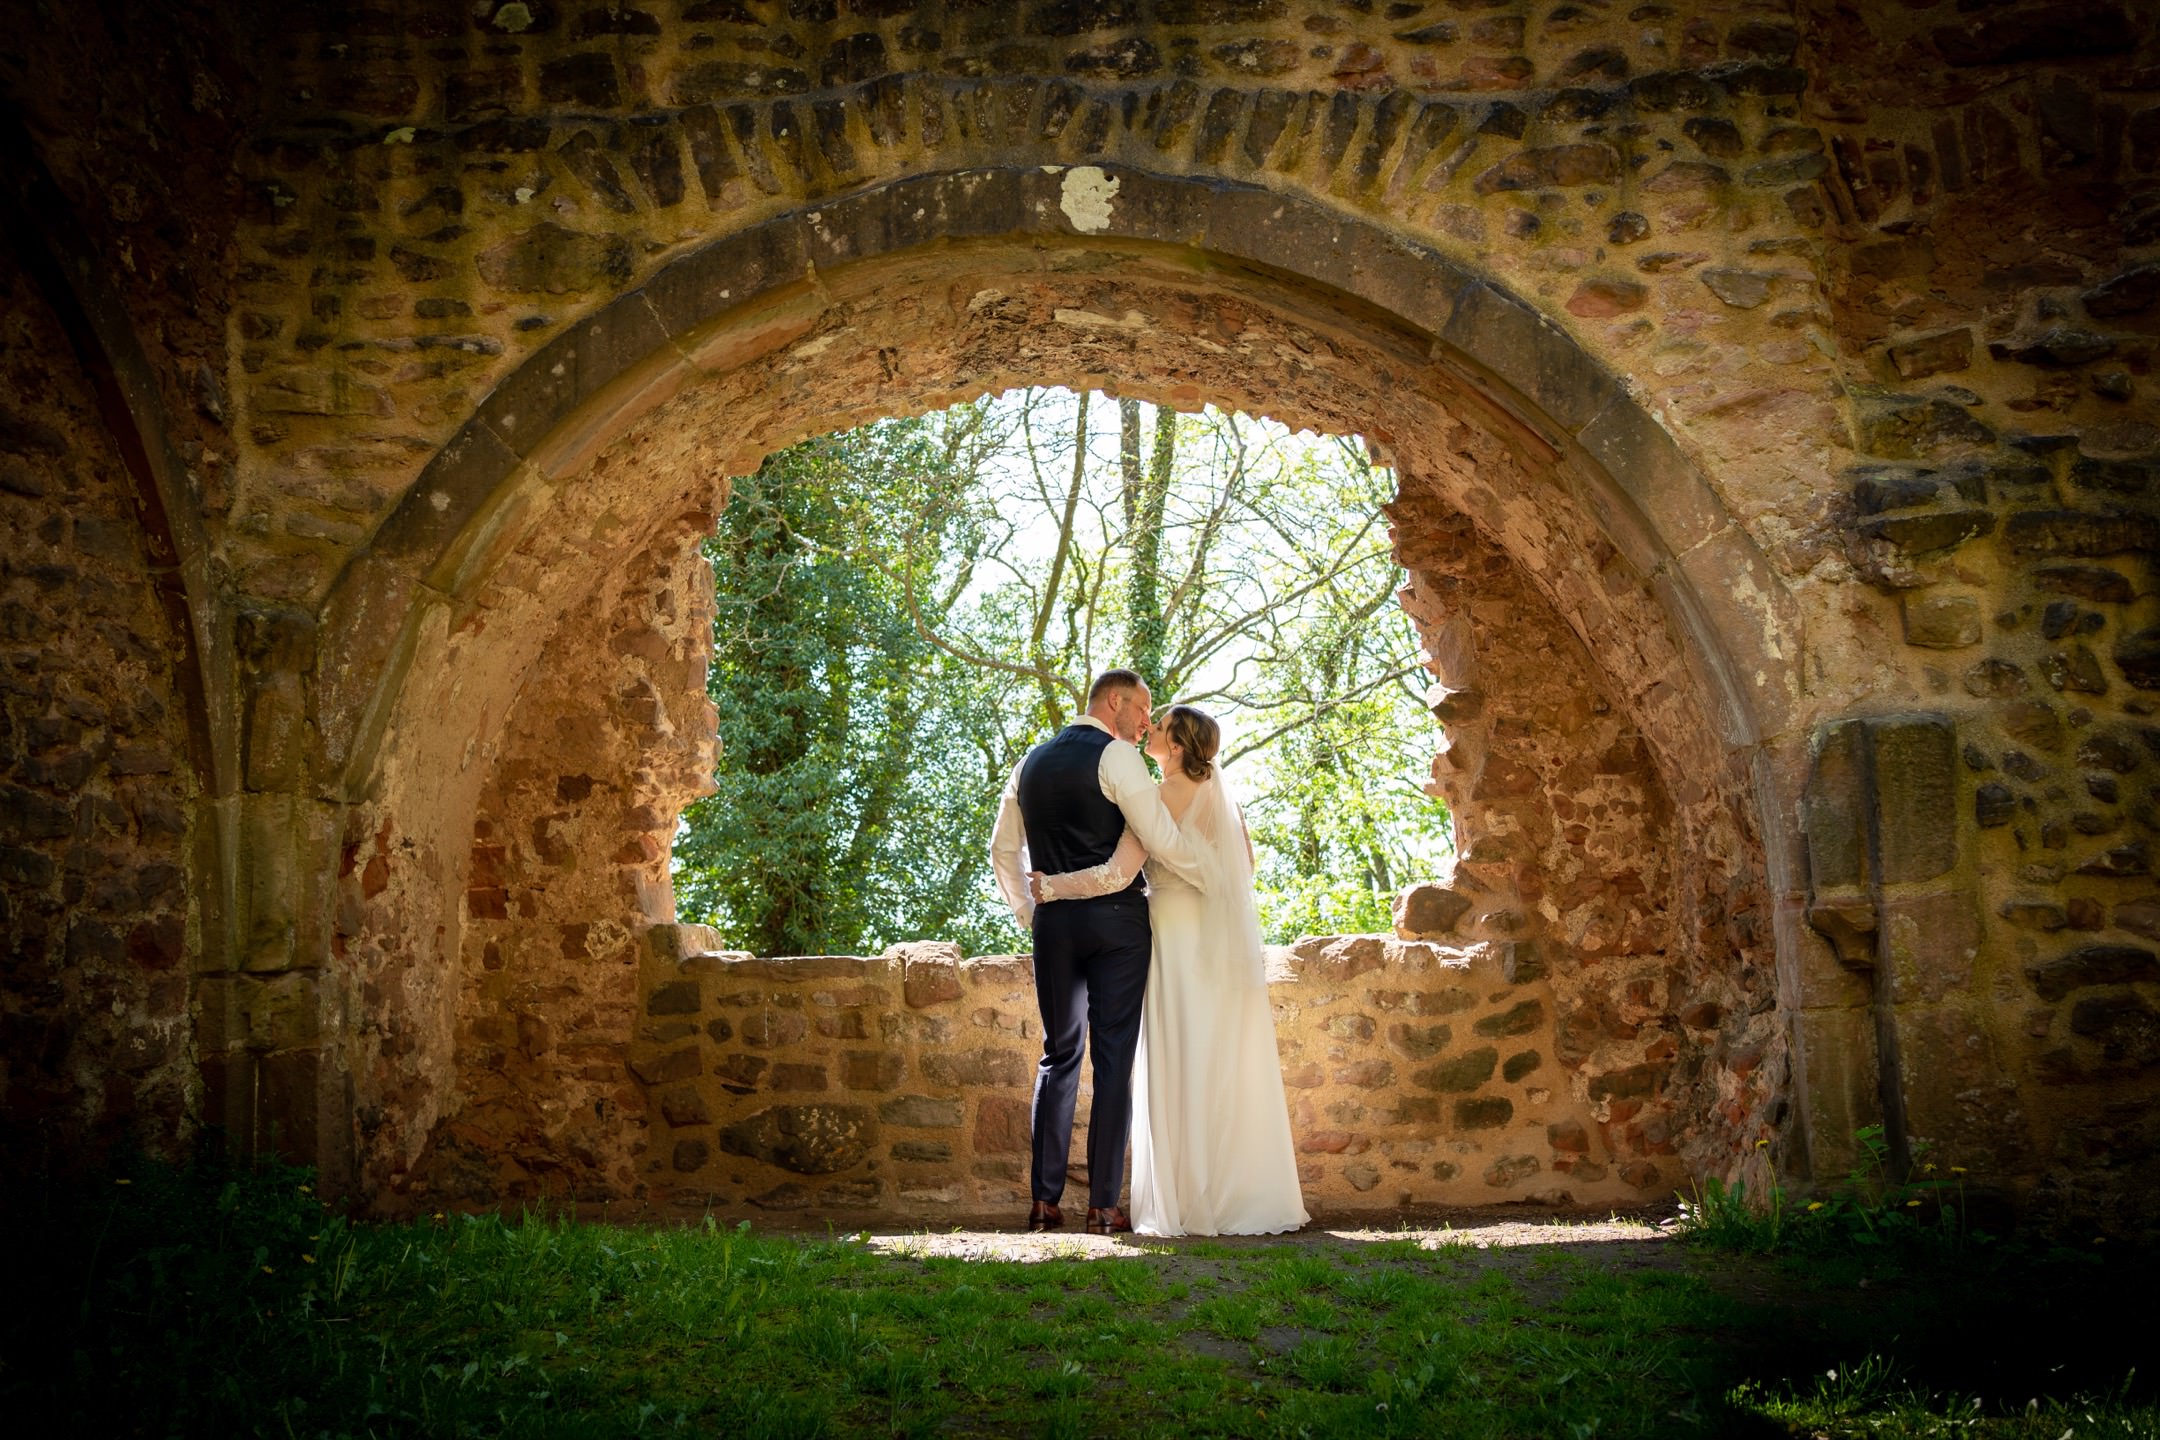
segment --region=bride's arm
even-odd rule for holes
[[[1038,902],[1091,898],[1116,892],[1130,885],[1147,859],[1147,851],[1135,833],[1128,827],[1111,859],[1083,870],[1047,875],[1038,871],[1029,873],[1030,890]]]

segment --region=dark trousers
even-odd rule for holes
[[[1033,923],[1035,980],[1045,1046],[1036,1077],[1032,1116],[1032,1192],[1036,1201],[1059,1202],[1066,1179],[1084,1038],[1091,1052],[1094,1084],[1087,1150],[1090,1207],[1105,1208],[1119,1203],[1131,1124],[1133,1071],[1151,955],[1151,934],[1146,898],[1129,892],[1086,900],[1053,902],[1038,907]]]

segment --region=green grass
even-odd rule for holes
[[[17,1240],[0,1334],[0,1409],[28,1434],[263,1436],[1404,1436],[1951,1435],[2036,1437],[2159,1435],[2150,1376],[2133,1373],[2151,1330],[2111,1318],[2145,1310],[2153,1266],[2001,1250],[1941,1267],[1869,1252],[1826,1281],[1768,1258],[1667,1244],[1585,1245],[1557,1226],[1552,1244],[1505,1252],[1388,1241],[1136,1247],[1118,1259],[993,1262],[885,1254],[856,1239],[766,1236],[732,1224],[644,1230],[547,1218],[454,1217],[413,1225],[347,1225],[322,1209],[297,1171],[228,1176],[140,1167],[86,1193],[18,1190],[5,1222]]]

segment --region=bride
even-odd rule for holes
[[[1132,1211],[1136,1230],[1160,1236],[1282,1233],[1307,1222],[1299,1187],[1255,908],[1251,846],[1241,813],[1229,796],[1214,763],[1221,731],[1213,717],[1192,706],[1174,705],[1148,735],[1147,752],[1161,765],[1163,804],[1192,843],[1207,884],[1204,894],[1156,863],[1147,865],[1153,949],[1134,1084]],[[1029,877],[1038,901],[1088,898],[1128,886],[1148,856],[1129,828],[1111,860],[1087,870]]]

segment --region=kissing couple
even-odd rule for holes
[[[1173,705],[1155,722],[1149,686],[1133,671],[1116,668],[1093,680],[1084,715],[1021,759],[1003,793],[990,847],[1000,893],[1033,937],[1035,984],[1044,1038],[1032,1105],[1031,1232],[1060,1228],[1083,1041],[1092,1055],[1094,1091],[1087,1140],[1088,1232],[1199,1235],[1282,1233],[1307,1222],[1298,1182],[1257,918],[1250,837],[1215,763],[1221,727],[1197,707]],[[1119,1206],[1129,1135],[1132,1155],[1132,1211]],[[1143,742],[1165,777],[1158,788],[1140,755]]]

